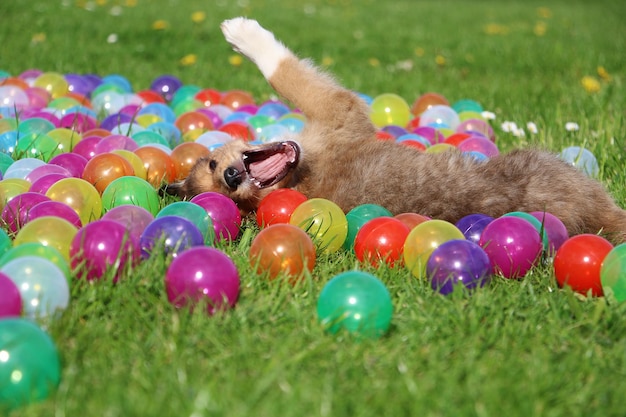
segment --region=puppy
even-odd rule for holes
[[[285,46],[254,20],[236,18],[222,23],[221,28],[227,41],[239,52],[254,62],[275,90],[303,112],[308,123],[297,137],[262,145],[252,145],[240,140],[233,141],[213,151],[208,157],[200,159],[183,182],[170,185],[168,191],[186,199],[205,191],[219,192],[228,196],[236,202],[243,213],[254,211],[263,197],[274,189],[286,187],[297,189],[310,198],[318,197],[333,201],[346,212],[359,204],[372,203],[383,206],[393,213],[412,212],[452,222],[472,213],[481,213],[496,217],[512,211],[544,211],[552,213],[564,223],[570,235],[585,233],[602,233],[615,243],[626,241],[626,212],[617,206],[602,185],[552,154],[536,150],[518,150],[480,162],[454,151],[435,154],[425,153],[387,141],[376,140],[376,128],[370,120],[368,105],[353,92],[343,87],[308,61],[299,59]]]

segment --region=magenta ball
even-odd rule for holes
[[[488,157],[494,157],[499,155],[499,150],[496,144],[490,140],[484,137],[478,136],[471,136],[463,141],[456,147],[462,152],[479,152]]]
[[[30,185],[29,191],[34,193],[45,194],[51,186],[61,179],[70,178],[67,174],[48,174],[38,179]]]
[[[147,225],[154,220],[154,216],[149,211],[142,207],[133,205],[122,205],[113,208],[103,215],[102,219],[115,221],[125,226],[132,236],[133,236],[139,241],[141,235],[147,226]]]
[[[18,288],[11,278],[0,271],[0,319],[10,317],[21,316],[22,310],[22,299]]]
[[[450,294],[454,289],[455,285],[460,284],[469,289],[477,287],[481,287],[491,280],[492,270],[488,255],[478,244],[468,240],[452,240],[443,243],[432,252],[427,262],[426,271],[431,283],[433,289],[443,294]]]
[[[223,239],[230,240],[234,240],[239,234],[241,223],[241,215],[237,206],[231,199],[221,194],[213,192],[206,192],[197,195],[190,200],[193,203],[197,204],[205,209],[209,215],[212,221],[216,236],[215,240],[219,241]]]
[[[166,271],[165,283],[168,299],[176,307],[192,306],[198,303],[206,302],[209,314],[234,306],[239,295],[240,281],[236,266],[228,256],[214,248],[203,246],[189,249],[181,253],[172,262]]]
[[[82,222],[77,212],[65,203],[54,201],[44,201],[35,205],[29,210],[26,222],[29,222],[37,218],[47,216],[52,216],[61,218],[69,222],[78,228],[82,227]]]
[[[96,154],[109,153],[115,150],[123,150],[134,151],[139,148],[138,144],[131,138],[123,135],[111,135],[104,138],[96,145],[94,150]]]
[[[543,249],[542,239],[536,228],[528,221],[518,217],[507,216],[494,219],[484,230],[478,243],[485,251],[489,257],[494,272],[502,274],[505,278],[522,278],[536,263]]]
[[[114,270],[114,282],[118,279],[127,264],[135,264],[139,258],[139,248],[137,240],[132,237],[124,226],[114,221],[101,219],[83,226],[74,237],[70,246],[70,255],[72,269],[77,272],[78,276],[91,281],[102,278],[107,270]]]
[[[88,136],[79,141],[73,148],[71,152],[83,156],[86,160],[90,160],[96,153],[95,149],[97,145],[102,139],[101,137],[97,136]]]
[[[28,214],[32,207],[44,201],[50,201],[50,198],[42,194],[34,192],[27,192],[16,196],[8,202],[6,204],[1,214],[1,218],[9,232],[15,233],[26,223]]]
[[[564,242],[569,239],[569,234],[563,222],[556,216],[548,212],[530,212],[531,215],[539,220],[548,237],[549,245],[549,250],[553,255],[557,251]]]
[[[85,167],[88,161],[85,157],[77,153],[67,152],[57,155],[50,159],[49,164],[52,164],[60,166],[64,168],[69,172],[71,177],[81,178]]]

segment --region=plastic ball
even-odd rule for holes
[[[69,250],[71,242],[78,230],[74,225],[67,221],[58,217],[48,216],[44,216],[31,221],[24,225],[17,234],[14,241],[14,247],[22,244],[35,242],[46,246],[50,246],[58,250],[62,255],[66,261],[70,261]]]
[[[383,336],[389,330],[393,312],[393,307],[390,294],[385,285],[376,276],[360,271],[349,271],[337,275],[327,282],[320,293],[317,303],[317,318],[327,332],[334,334],[341,330],[345,330],[358,336],[376,338]]]
[[[418,225],[426,221],[431,220],[429,217],[424,216],[414,213],[406,212],[408,213],[400,213],[393,217],[401,221],[411,230]]]
[[[108,185],[114,180],[120,177],[134,175],[134,169],[128,161],[119,155],[107,152],[96,155],[88,161],[83,170],[82,179],[93,185],[101,195]]]
[[[38,76],[34,81],[33,86],[41,88],[45,90],[50,94],[52,98],[56,98],[65,95],[69,90],[69,84],[61,74],[54,72],[45,72]]]
[[[496,218],[486,226],[478,243],[489,256],[494,272],[500,274],[506,278],[515,279],[524,277],[531,268],[535,265],[541,254],[543,247],[541,236],[535,227],[525,219],[513,216]]]
[[[613,249],[613,245],[607,240],[600,236],[591,234],[580,234],[572,237],[563,243],[556,253],[553,261],[555,277],[560,287],[568,286],[574,291],[584,295],[603,296],[603,291],[602,284],[600,275],[603,262],[608,255]]]
[[[141,178],[130,176],[125,177],[121,177],[111,182],[107,187],[102,194],[102,204],[105,211],[108,211],[116,207],[124,205],[133,205],[141,207],[149,211],[152,215],[156,215],[160,208],[160,200],[157,192],[151,184]]]
[[[292,214],[290,220],[290,224],[298,226],[310,235],[317,246],[322,252],[329,253],[335,252],[341,248],[347,236],[348,229],[346,216],[338,205],[328,200],[320,198],[314,198],[304,202],[297,207]]]
[[[122,205],[115,207],[105,213],[102,218],[104,220],[110,220],[115,221],[123,225],[136,240],[139,241],[141,235],[149,223],[154,219],[154,215],[144,208],[136,205]]]
[[[288,223],[293,212],[300,204],[308,199],[305,195],[296,190],[287,188],[282,188],[273,191],[266,195],[261,201],[256,211],[256,220],[258,225],[262,228],[276,224]]]
[[[10,249],[0,257],[0,267],[15,259],[25,256],[34,256],[43,258],[49,260],[60,269],[67,280],[71,279],[71,272],[69,266],[69,264],[58,250],[51,246],[46,246],[37,242],[25,243],[14,247]]]
[[[442,95],[437,93],[431,92],[427,92],[418,97],[415,101],[411,107],[411,113],[415,116],[420,116],[423,112],[436,105],[444,105],[449,106],[450,104],[448,100]]]
[[[50,317],[65,309],[69,305],[70,294],[67,279],[59,267],[49,260],[39,256],[28,255],[13,259],[0,267],[0,272],[7,275],[16,285],[21,295],[24,315],[31,319]]]
[[[406,266],[416,278],[420,278],[425,277],[427,261],[433,251],[442,244],[450,240],[465,239],[462,233],[454,224],[441,220],[429,220],[418,225],[410,231],[405,242],[403,256],[404,262]]]
[[[239,296],[240,282],[238,271],[232,260],[224,253],[216,249],[208,247],[194,247],[179,254],[168,267],[165,278],[165,284],[168,300],[176,307],[192,307],[200,303],[206,303],[208,313],[213,314],[217,312],[234,306]]]
[[[191,111],[178,116],[175,122],[175,126],[180,130],[183,135],[188,132],[194,130],[198,129],[202,131],[213,130],[214,128],[213,124],[210,118],[206,115],[202,113],[194,111]]]
[[[490,216],[483,214],[477,213],[475,214],[471,214],[463,217],[455,224],[458,229],[462,232],[466,239],[471,241],[475,243],[479,243],[480,237],[484,229],[494,218]]]
[[[176,173],[176,179],[181,180],[187,177],[194,166],[199,159],[210,155],[209,149],[201,144],[193,142],[187,142],[176,146],[172,151],[170,157],[174,165]]]
[[[597,177],[599,170],[597,159],[592,152],[587,149],[576,146],[571,146],[562,150],[561,154],[561,158],[568,163],[576,167],[591,177]]]
[[[0,272],[0,297],[0,320],[9,317],[19,317],[22,313],[22,299],[17,285],[5,274]]]
[[[547,234],[549,245],[549,253],[553,255],[568,238],[569,240],[569,234],[566,227],[560,219],[548,212],[531,212],[530,214],[540,221],[542,227]]]
[[[470,289],[483,286],[491,280],[492,270],[489,258],[483,249],[475,242],[468,240],[452,240],[443,243],[433,251],[428,260],[426,266],[426,274],[429,278],[433,289],[443,294],[450,294],[454,289],[455,285],[461,284],[466,288]]]
[[[348,229],[345,241],[344,240],[343,248],[347,250],[353,250],[355,239],[361,227],[370,220],[379,217],[391,217],[391,212],[382,206],[374,204],[365,204],[354,207],[346,215],[347,225]]]
[[[182,252],[192,247],[204,245],[204,236],[193,222],[183,217],[167,215],[155,218],[151,223],[147,225],[140,237],[139,243],[142,257],[149,258],[155,251],[160,254],[163,253],[176,257]]]
[[[52,174],[60,174],[66,177],[71,177],[72,175],[68,170],[61,166],[48,163],[40,166],[31,171],[25,178],[25,179],[31,183],[33,183],[40,178]]]
[[[613,297],[616,301],[621,302],[626,301],[626,244],[621,244],[616,246],[607,254],[602,263],[600,271],[600,279],[604,295]]]
[[[3,384],[0,388],[0,410],[13,410],[44,399],[51,395],[60,383],[61,371],[61,365],[59,355],[56,347],[50,336],[30,320],[18,318],[7,318],[0,321],[0,354],[2,358],[0,362],[0,380]]]
[[[35,158],[29,157],[24,157],[18,160],[17,160],[10,165],[5,172],[3,176],[4,180],[13,178],[18,179],[25,179],[34,169],[38,167],[46,164],[43,160]]]
[[[441,128],[443,127],[455,130],[461,122],[457,113],[457,112],[447,105],[433,105],[421,114],[419,124],[421,126],[429,126],[437,128]]]
[[[205,192],[195,196],[190,201],[204,208],[209,215],[214,228],[216,241],[227,240],[235,240],[239,234],[241,223],[241,215],[237,206],[231,199],[221,194],[213,192]]]
[[[28,191],[30,187],[30,183],[23,179],[12,178],[0,180],[0,209],[4,209],[5,205],[15,197]]]
[[[175,93],[183,84],[180,79],[172,75],[162,75],[153,80],[149,89],[157,93],[167,101],[171,101]]]
[[[305,271],[312,272],[316,262],[316,250],[312,240],[303,230],[291,224],[282,223],[268,226],[257,235],[252,242],[249,253],[249,260],[252,267],[259,274],[267,273],[270,279],[274,279],[282,274],[290,278],[290,281],[295,281],[304,275]]]
[[[133,265],[139,260],[139,244],[122,224],[109,220],[99,220],[89,223],[78,230],[71,242],[70,249],[71,266],[78,276],[89,281],[103,278],[107,271],[113,271],[113,280],[117,281],[124,271],[126,265]]]
[[[173,162],[170,156],[164,151],[154,146],[144,146],[134,151],[134,153],[142,160],[147,173],[147,181],[155,187],[159,187],[164,183],[170,183],[176,180],[176,170]]]
[[[34,181],[30,187],[29,191],[45,195],[45,194],[51,186],[60,180],[66,178],[71,178],[65,174],[48,174]]]
[[[356,236],[354,245],[354,249],[357,259],[362,262],[366,261],[376,268],[382,261],[392,267],[399,261],[401,261],[405,242],[410,230],[401,220],[391,217],[380,217],[369,220],[361,227]]]
[[[499,155],[499,151],[495,143],[488,139],[484,137],[478,136],[471,136],[463,141],[456,147],[462,152],[479,152],[484,155],[490,158]]]
[[[254,99],[251,94],[245,91],[239,90],[231,90],[222,94],[221,98],[220,103],[234,110],[235,110],[246,105],[255,104]]]
[[[49,198],[41,194],[32,192],[27,192],[18,195],[7,203],[3,209],[0,216],[5,226],[9,232],[14,233],[26,224],[29,212],[34,206],[42,202],[51,200]]]
[[[388,125],[406,126],[411,117],[411,114],[409,106],[405,100],[398,95],[391,93],[387,93],[376,96],[370,106],[370,117],[372,121],[376,126],[381,127]]]
[[[458,113],[470,111],[478,113],[482,113],[483,109],[482,105],[474,100],[470,99],[462,99],[457,101],[452,104],[452,108]]]
[[[78,214],[82,224],[85,225],[90,222],[101,218],[103,209],[102,200],[99,193],[95,187],[85,180],[77,178],[65,178],[56,182],[48,188],[45,195],[52,200],[61,202],[73,208]]]
[[[96,147],[98,143],[103,139],[99,136],[86,136],[74,146],[71,153],[75,153],[81,156],[87,160],[91,159],[92,157],[96,155]]]

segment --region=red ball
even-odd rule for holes
[[[360,262],[369,261],[375,268],[382,262],[386,262],[389,266],[393,267],[398,260],[401,260],[405,241],[410,231],[409,227],[400,220],[390,217],[379,217],[371,220],[364,224],[359,230],[356,236],[354,248],[356,255]]]
[[[257,224],[262,228],[275,224],[289,223],[291,215],[296,208],[308,198],[305,195],[293,189],[284,188],[275,190],[271,192],[262,199],[256,212],[256,216]]]
[[[554,260],[554,271],[558,283],[562,288],[566,285],[570,287],[576,292],[586,295],[590,292],[595,296],[603,296],[600,274],[600,270],[604,259],[609,252],[613,249],[613,245],[605,239],[597,235],[589,234],[581,234],[573,237],[565,241],[557,251]]]

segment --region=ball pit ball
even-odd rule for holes
[[[418,225],[426,221],[431,220],[430,218],[416,213],[401,213],[394,216],[397,219],[401,221],[411,230]]]
[[[419,126],[431,126],[437,128],[443,128],[456,129],[460,123],[460,119],[456,111],[449,106],[440,104],[438,105],[434,105],[425,110],[420,116]]]
[[[384,216],[391,217],[391,212],[382,206],[374,204],[363,204],[353,208],[346,214],[346,218],[348,226],[348,230],[346,238],[342,247],[346,250],[354,250],[354,243],[358,232],[363,225],[372,219]]]
[[[602,296],[603,292],[600,274],[602,265],[604,260],[613,249],[613,245],[601,236],[589,234],[580,234],[572,237],[563,243],[556,253],[553,261],[555,277],[560,287],[568,286],[575,292],[585,295]]]
[[[249,253],[249,261],[252,268],[256,270],[257,274],[268,274],[270,279],[274,279],[281,275],[288,277],[291,283],[301,278],[306,271],[312,272],[316,261],[316,247],[308,234],[298,227],[287,223],[281,223],[268,226],[259,232],[252,242]]]
[[[288,223],[293,212],[300,204],[307,200],[306,196],[300,192],[293,189],[283,188],[272,191],[262,199],[256,211],[256,220],[259,227],[264,228],[271,225],[278,224]]]
[[[136,240],[139,241],[141,235],[149,223],[154,219],[154,215],[144,208],[139,206],[131,205],[122,205],[113,208],[104,214],[102,218],[104,220],[110,220],[115,221],[123,225]]]
[[[9,411],[45,399],[50,396],[60,383],[61,367],[59,355],[55,344],[48,334],[31,321],[20,318],[9,318],[0,320],[0,353],[3,357],[0,361],[0,380],[2,384],[0,388],[0,410]],[[16,374],[22,376],[16,378]]]
[[[495,143],[488,139],[484,137],[478,136],[471,136],[464,140],[457,145],[457,148],[462,152],[479,152],[484,155],[490,158],[499,155],[499,150]]]
[[[531,212],[530,214],[539,220],[548,237],[549,245],[549,253],[553,255],[568,238],[569,240],[569,234],[564,224],[559,218],[548,212]]]
[[[404,264],[416,278],[422,278],[426,276],[426,266],[428,259],[433,251],[443,243],[450,240],[460,239],[464,239],[462,232],[454,225],[446,221],[434,219],[424,222],[413,228],[408,235],[404,247],[403,256]]]
[[[134,175],[134,170],[130,163],[121,156],[108,152],[96,155],[86,163],[83,171],[82,178],[94,186],[101,195],[108,185],[114,180],[123,176],[129,176]]]
[[[355,256],[362,262],[369,262],[372,266],[377,267],[383,262],[392,267],[399,261],[401,261],[405,242],[410,230],[402,221],[392,217],[379,217],[370,220],[361,227],[356,236],[354,246]]]
[[[15,284],[20,292],[24,316],[33,319],[52,317],[59,312],[65,310],[69,304],[70,294],[67,279],[61,270],[51,261],[39,256],[28,255],[19,257],[9,261],[0,268],[0,272],[8,276]]]
[[[254,99],[251,94],[245,91],[239,90],[231,90],[226,92],[221,95],[220,104],[224,105],[234,110],[236,110],[244,106],[248,105],[255,104]]]
[[[600,271],[600,277],[603,293],[607,297],[612,296],[616,301],[621,302],[626,301],[626,244],[621,244],[616,246],[607,254],[602,263]]]
[[[160,200],[157,192],[151,184],[147,181],[138,177],[128,176],[126,177],[121,177],[112,181],[107,187],[102,194],[102,205],[104,210],[108,211],[116,207],[124,205],[133,205],[141,207],[150,212],[153,216],[157,214],[160,208]]]
[[[15,237],[14,246],[33,242],[52,247],[58,250],[68,263],[70,259],[69,251],[70,245],[78,230],[73,224],[61,218],[52,216],[44,216],[29,222],[21,228]]]
[[[346,216],[338,205],[328,200],[320,198],[313,198],[304,202],[297,207],[292,214],[290,220],[290,224],[299,227],[309,234],[320,251],[327,253],[332,253],[338,251],[344,243],[347,236],[348,229]]]
[[[19,317],[22,313],[22,299],[16,284],[5,274],[0,272],[0,320],[9,317]]]
[[[593,153],[587,149],[577,146],[571,146],[563,149],[560,156],[566,162],[576,167],[586,174],[591,177],[597,177],[599,172],[599,168],[597,160]]]
[[[443,243],[432,252],[427,262],[426,269],[426,273],[431,283],[431,287],[442,294],[450,294],[454,289],[455,285],[462,284],[465,288],[470,289],[483,286],[491,280],[492,271],[490,261],[484,250],[475,242],[468,240],[452,240]]]
[[[382,127],[388,125],[393,125],[406,126],[411,118],[411,114],[409,106],[405,100],[397,94],[389,93],[384,93],[374,98],[370,106],[370,117],[375,126]]]
[[[496,218],[486,226],[479,240],[479,244],[489,256],[494,272],[500,274],[506,278],[514,279],[523,278],[526,274],[535,264],[539,258],[543,249],[542,240],[536,228],[528,220],[513,216]]]
[[[546,253],[549,251],[550,247],[548,236],[541,222],[535,217],[529,213],[517,211],[513,212],[510,212],[503,215],[503,217],[510,216],[518,217],[523,219],[527,221],[532,224],[540,235],[542,240],[543,249]]]
[[[133,151],[142,160],[147,173],[147,181],[154,187],[158,188],[164,183],[170,183],[176,181],[176,169],[170,156],[164,151],[154,146],[145,146]]]
[[[423,112],[436,105],[444,105],[449,106],[450,104],[448,100],[442,95],[434,92],[428,92],[423,94],[416,99],[411,107],[411,113],[415,116],[420,116]]]
[[[190,201],[204,208],[209,215],[214,229],[216,241],[227,240],[233,241],[239,235],[241,223],[241,214],[236,204],[229,198],[221,194],[213,192],[207,192],[196,195]]]
[[[176,172],[176,179],[181,180],[187,177],[195,164],[199,159],[210,155],[208,148],[198,143],[192,142],[186,142],[176,146],[172,151],[170,157],[174,165]]]
[[[77,212],[67,205],[63,203],[55,201],[44,201],[37,204],[28,211],[25,223],[27,223],[38,218],[46,216],[52,216],[61,218],[69,222],[77,228],[82,227],[82,223]]]
[[[45,201],[50,201],[50,199],[44,195],[32,192],[27,192],[18,195],[7,203],[1,213],[0,216],[5,226],[10,233],[15,233],[25,224],[26,224],[29,212],[35,205]]]
[[[158,218],[166,216],[176,216],[181,217],[189,221],[195,225],[203,237],[205,237],[209,243],[214,241],[214,231],[211,219],[209,215],[205,209],[197,204],[187,201],[178,201],[169,204],[160,210],[155,217]]]
[[[141,254],[143,258],[148,258],[154,253],[162,254],[163,253],[176,257],[181,252],[192,247],[204,245],[204,236],[193,222],[185,218],[178,216],[168,216],[157,217],[149,224],[146,227],[140,237],[139,243],[141,250]]]
[[[139,258],[139,244],[122,224],[109,220],[99,220],[88,224],[79,229],[72,240],[70,247],[71,268],[77,273],[79,277],[90,281],[103,278],[107,271],[113,271],[114,283],[121,276],[126,265],[135,265]]]
[[[384,335],[389,330],[393,312],[393,307],[390,293],[384,284],[374,275],[359,271],[349,271],[337,275],[325,284],[319,295],[317,303],[317,312],[318,320],[327,332],[333,334],[344,330],[356,335],[371,338],[378,338]]]
[[[158,94],[166,101],[171,101],[175,93],[183,84],[181,80],[175,76],[171,75],[161,75],[153,80],[150,87],[150,90]]]
[[[101,196],[97,189],[91,183],[79,178],[64,178],[51,185],[47,190],[45,195],[54,201],[61,202],[69,206],[77,212],[83,225],[101,218],[103,208]]]
[[[483,214],[477,213],[475,214],[471,214],[463,217],[455,224],[458,229],[462,232],[466,239],[471,241],[475,243],[479,243],[480,237],[484,229],[494,218],[490,216]]]
[[[168,299],[170,303],[179,308],[186,307],[192,307],[199,303],[206,303],[208,313],[213,314],[219,311],[234,307],[239,295],[240,283],[239,274],[233,261],[224,253],[214,248],[203,246],[189,249],[181,253],[172,262],[166,271],[165,284]]]
[[[68,281],[71,279],[71,271],[69,267],[69,264],[58,250],[51,246],[45,246],[41,243],[33,242],[31,243],[26,243],[13,247],[1,256],[0,257],[0,268],[12,260],[25,256],[34,256],[46,259],[50,261],[59,268]]]

